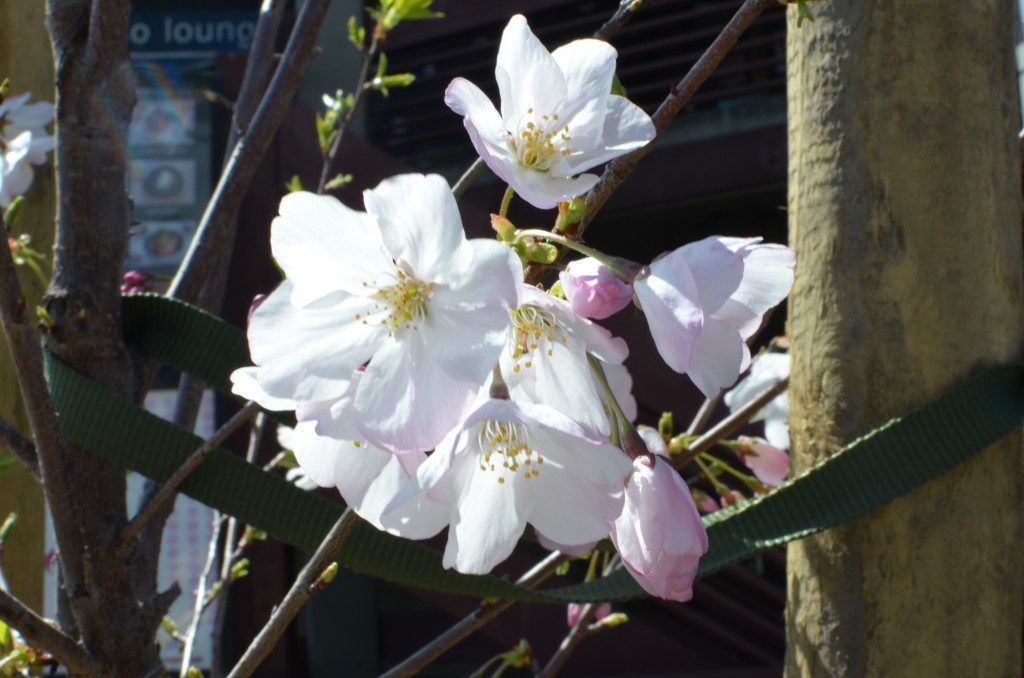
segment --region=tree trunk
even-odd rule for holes
[[[1014,3],[972,1],[940,5],[921,1],[814,3],[817,20],[798,28],[792,11],[789,28],[790,229],[798,260],[790,311],[793,366],[790,394],[794,464],[802,469],[861,434],[934,398],[982,365],[1019,358],[1023,337],[1021,155],[1015,134],[1020,126],[1013,55]],[[1021,674],[1022,569],[1021,436],[1015,433],[958,469],[859,521],[795,543],[788,552],[787,676],[1005,676]]]
[[[57,127],[56,167],[57,203],[54,275],[43,304],[52,319],[45,332],[46,347],[59,359],[124,399],[136,401],[139,391],[136,373],[121,336],[119,287],[129,232],[132,208],[125,188],[127,128],[135,102],[135,75],[128,56],[129,0],[48,0],[47,21],[55,60]],[[43,469],[60,554],[64,592],[71,615],[61,619],[63,627],[111,666],[111,674],[120,678],[162,675],[155,633],[174,594],[160,595],[156,589],[158,543],[136,541],[120,549],[116,543],[127,521],[125,470],[84,450],[68,444],[61,469]],[[71,496],[62,496],[48,479],[56,472],[70,478]]]

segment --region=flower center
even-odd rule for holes
[[[521,366],[528,368],[533,366],[532,353],[539,350],[550,357],[553,355],[553,348],[549,345],[557,340],[564,344],[568,342],[565,335],[550,312],[536,306],[525,305],[510,312],[512,324],[509,347],[515,363],[512,371],[519,373]]]
[[[525,125],[520,128],[518,135],[509,132],[508,140],[521,166],[539,171],[547,171],[556,163],[560,156],[567,156],[571,154],[569,130],[568,125],[561,125],[557,114],[536,116],[532,107],[527,112],[532,119],[528,118]]]
[[[406,330],[418,330],[420,322],[429,315],[429,302],[436,283],[426,283],[416,279],[396,265],[395,284],[382,288],[371,297],[376,300],[373,307],[375,314],[383,314],[381,323],[393,334]],[[367,320],[357,313],[356,318],[366,324]]]
[[[522,472],[525,480],[539,475],[538,467],[543,463],[544,458],[530,447],[526,429],[523,425],[501,421],[489,420],[480,430],[478,444],[483,454],[480,466],[481,471],[491,471],[499,474],[497,479],[499,484],[504,484],[506,475]]]

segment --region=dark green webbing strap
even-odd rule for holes
[[[901,496],[945,472],[1006,435],[1024,420],[1024,365],[1013,364],[988,369],[925,406],[870,433],[785,486],[749,502],[705,517],[711,550],[700,563],[702,577],[768,548],[856,518]],[[49,356],[47,368],[64,435],[90,451],[162,482],[203,441],[149,413],[119,399]],[[191,475],[182,488],[185,493],[293,545],[312,551],[341,514],[341,507],[247,463],[227,451],[217,450]],[[343,566],[405,585],[479,597],[548,602],[621,600],[645,595],[625,571],[587,584],[543,591],[526,590],[492,576],[469,576],[442,569],[439,554],[417,543],[387,535],[363,523],[338,557]],[[182,303],[151,295],[137,295],[124,298],[125,337],[139,350],[182,371],[195,374],[222,391],[229,392],[228,374],[249,360],[244,334],[213,316]]]

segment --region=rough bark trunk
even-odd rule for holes
[[[137,392],[132,363],[121,338],[119,287],[132,212],[125,186],[126,168],[125,143],[127,126],[135,103],[134,74],[128,55],[128,0],[50,0],[46,11],[55,60],[57,92],[57,213],[54,275],[44,303],[53,323],[46,329],[46,345],[57,357],[121,397],[134,400]],[[132,545],[120,552],[112,547],[126,521],[125,470],[69,445],[63,470],[73,481],[72,497],[48,496],[61,551],[63,580],[77,634],[89,649],[111,664],[112,674],[124,678],[154,675],[161,669],[155,633],[169,600],[156,592],[156,551]]]
[[[982,365],[1019,358],[1024,334],[1022,315],[1021,155],[1016,138],[1019,122],[1013,52],[1014,3],[972,1],[940,6],[920,0],[894,3],[873,1],[814,4],[817,20],[798,29],[793,16],[789,28],[790,228],[799,263],[790,309],[792,347],[791,420],[795,466],[804,468],[854,437],[935,397]],[[1021,436],[1016,433],[953,472],[860,521],[793,544],[789,552],[786,676],[1009,676],[1021,674],[1022,575]]]

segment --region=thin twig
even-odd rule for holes
[[[536,674],[537,678],[550,678],[558,673],[581,642],[586,637],[591,633],[590,624],[596,613],[598,605],[593,603],[587,603],[581,610],[580,615],[570,631],[565,637],[553,656],[540,672]],[[622,562],[617,554],[611,560],[605,568],[602,576],[607,576],[622,567]]]
[[[311,559],[300,572],[294,584],[231,672],[228,678],[248,678],[275,646],[293,619],[317,589],[316,585],[320,576],[333,560],[337,552],[347,540],[360,520],[355,512],[348,508],[334,526]]]
[[[765,389],[755,398],[717,424],[706,433],[688,446],[685,452],[673,458],[673,465],[678,469],[683,468],[699,454],[708,450],[721,440],[733,434],[745,425],[766,405],[776,397],[785,391],[788,386],[789,378],[783,377]]]
[[[485,625],[513,605],[514,601],[505,600],[494,602],[485,602],[476,610],[468,615],[402,662],[381,675],[381,678],[405,678],[416,675],[426,666],[474,632]],[[516,585],[532,589],[553,575],[558,566],[569,558],[556,551],[551,553],[517,580]]]
[[[330,4],[329,0],[307,0],[302,6],[282,59],[248,128],[235,146],[230,158],[204,214],[188,251],[167,293],[169,297],[192,301],[197,297],[214,258],[219,252],[257,168],[290,105],[299,82],[313,56],[316,38]]]
[[[179,678],[186,678],[191,667],[191,659],[197,634],[205,606],[207,583],[215,564],[218,550],[218,539],[222,523],[219,519],[219,515],[215,512],[212,524],[212,536],[209,543],[207,557],[194,594],[194,601],[193,614],[185,636]]]
[[[219,580],[223,590],[224,582],[229,581],[231,569],[242,549],[235,549],[239,521],[233,516],[227,517]],[[224,619],[227,606],[225,598],[216,608],[213,624],[211,678],[219,678],[222,674],[222,643]],[[259,412],[250,433],[250,438],[246,454],[246,461],[251,464],[255,461],[268,419],[264,412]],[[225,524],[222,515],[221,520],[217,522],[218,530]]]
[[[746,29],[763,13],[769,9],[781,6],[778,0],[746,0],[740,8],[682,80],[678,83],[652,116],[656,131],[656,138],[645,146],[610,162],[602,174],[600,180],[587,196],[585,215],[579,224],[577,235],[582,234],[604,204],[634,170],[639,160],[651,152],[658,139],[699,88],[716,69]]]
[[[110,675],[105,665],[74,640],[49,624],[20,601],[4,591],[0,591],[0,617],[11,627],[19,631],[29,645],[49,652],[70,670],[71,674],[82,677],[103,676]]]
[[[370,46],[363,51],[363,59],[354,91],[352,104],[337,125],[337,133],[324,160],[316,192],[319,194],[324,192],[332,166],[347,127],[351,121],[367,90],[366,83],[371,63],[378,50],[380,42],[378,31],[375,27]]]
[[[462,175],[452,189],[452,193],[456,199],[460,198],[468,188],[479,176],[483,171],[485,167],[485,163],[482,158],[478,157]]]
[[[0,255],[0,320],[11,357],[35,445],[46,502],[51,514],[62,567],[69,586],[80,586],[82,573],[81,553],[75,501],[77,484],[70,478],[68,465],[63,463],[65,444],[60,434],[55,410],[44,375],[42,351],[39,338],[26,315],[26,298],[21,288],[10,251],[8,247]]]
[[[236,430],[259,410],[259,405],[250,401],[246,406],[225,423],[213,436],[202,444],[189,457],[161,487],[159,491],[142,507],[121,534],[117,542],[119,549],[124,547],[132,541],[151,518],[153,518],[166,502],[172,498],[180,485],[214,450]]]
[[[228,152],[233,149],[239,138],[245,134],[251,119],[267,87],[274,61],[274,48],[285,6],[285,0],[263,0],[249,52],[241,86],[235,103],[233,119],[227,145]]]
[[[593,38],[606,41],[618,33],[633,16],[644,5],[644,0],[621,0],[619,6],[613,15],[593,34]]]
[[[0,438],[33,476],[38,480],[40,479],[39,463],[37,454],[34,445],[10,422],[0,416]]]

